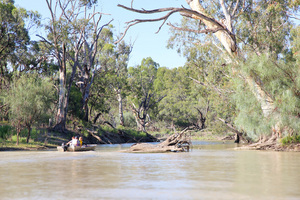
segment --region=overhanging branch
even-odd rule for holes
[[[150,10],[141,9],[141,10],[128,7],[118,4],[118,7],[120,7],[130,11],[139,13],[144,14],[151,14],[155,13],[168,12],[167,14],[162,17],[151,19],[135,19],[131,21],[127,22],[126,21],[127,26],[124,32],[118,41],[114,43],[119,43],[125,36],[130,27],[137,24],[147,22],[152,22],[163,21],[157,32],[159,32],[161,28],[165,23],[168,18],[173,14],[178,12],[184,15],[196,16],[197,19],[205,20],[214,24],[216,28],[214,29],[204,29],[210,31],[203,31],[203,33],[220,31],[221,30],[226,32],[230,35],[232,35],[232,33],[222,24],[216,20],[212,18],[193,10],[182,7],[183,8],[175,8],[173,7]]]

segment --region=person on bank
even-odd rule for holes
[[[83,143],[83,138],[81,137],[79,137],[79,142],[81,148]]]

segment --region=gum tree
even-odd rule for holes
[[[147,133],[146,130],[146,126],[151,123],[151,119],[149,113],[165,96],[158,95],[154,90],[154,81],[155,81],[159,64],[155,62],[152,58],[149,57],[142,60],[141,65],[137,65],[136,67],[130,67],[128,71],[128,83],[130,87],[130,93],[128,96],[129,102],[130,100],[131,105],[129,105],[135,117],[138,129]]]
[[[40,36],[42,40],[48,47],[49,53],[49,57],[54,57],[57,61],[59,68],[59,90],[58,107],[56,117],[56,124],[54,128],[55,130],[63,132],[65,128],[67,116],[69,99],[71,89],[77,70],[79,71],[77,84],[80,88],[82,95],[82,109],[86,120],[88,113],[88,103],[90,88],[93,83],[95,74],[98,71],[96,57],[98,50],[98,41],[103,28],[109,24],[110,22],[103,25],[100,25],[103,13],[96,12],[95,9],[91,10],[92,7],[97,1],[78,0],[74,1],[69,0],[65,1],[59,0],[46,0],[51,16],[49,23],[46,27],[48,33],[47,38]],[[70,77],[67,77],[68,65],[71,69],[71,73]]]
[[[182,8],[163,8],[151,10],[140,9],[136,9],[122,5],[117,5],[123,8],[131,11],[144,14],[165,13],[162,17],[147,19],[136,19],[128,22],[128,27],[124,32],[124,36],[129,28],[139,23],[157,21],[162,21],[161,28],[172,14],[179,13],[185,17],[197,21],[197,26],[191,27],[181,27],[168,23],[172,28],[180,32],[186,31],[195,33],[197,35],[204,34],[211,34],[210,40],[204,41],[214,43],[219,49],[226,61],[225,65],[230,65],[232,69],[232,74],[236,74],[236,76],[244,82],[252,93],[261,110],[263,116],[266,120],[272,118],[274,122],[272,125],[274,133],[280,134],[281,115],[278,111],[275,102],[277,97],[271,95],[269,91],[265,87],[261,76],[253,71],[250,73],[242,70],[240,66],[250,57],[249,50],[259,56],[264,54],[274,58],[280,58],[279,54],[284,47],[282,44],[286,44],[286,37],[281,37],[285,33],[289,26],[288,15],[291,7],[296,8],[300,5],[292,5],[287,1],[282,2],[280,1],[269,2],[261,1],[226,1],[222,0],[210,2],[195,0],[185,0],[190,8],[180,7]],[[248,32],[248,37],[246,37],[246,29]],[[192,42],[200,42],[197,40]]]

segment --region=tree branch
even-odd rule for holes
[[[144,14],[150,14],[164,12],[168,12],[165,16],[153,19],[136,19],[125,23],[127,23],[128,24],[123,34],[118,41],[114,42],[116,43],[120,42],[125,36],[127,32],[130,27],[139,23],[148,22],[152,22],[163,21],[163,22],[156,33],[158,33],[163,25],[164,25],[167,19],[173,14],[179,12],[182,14],[192,16],[197,19],[205,20],[209,22],[210,22],[216,26],[216,29],[218,29],[222,30],[226,32],[230,35],[232,35],[232,33],[222,24],[216,20],[212,18],[193,10],[182,7],[183,8],[175,8],[173,7],[150,10],[141,9],[141,10],[136,9],[127,7],[123,5],[118,4],[118,6],[130,11],[139,13]]]
[[[170,22],[166,24],[168,25],[174,29],[176,30],[183,31],[192,32],[201,34],[202,33],[214,33],[218,31],[225,30],[224,28],[209,29],[197,30],[190,29],[177,27],[172,24]]]
[[[237,10],[239,2],[239,0],[237,0],[235,7],[232,12],[231,15],[232,16],[234,16]]]

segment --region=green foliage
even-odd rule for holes
[[[156,75],[159,64],[155,62],[152,58],[148,57],[149,58],[145,58],[141,61],[141,65],[139,65],[135,67],[130,67],[128,70],[128,83],[130,87],[130,95],[129,97],[130,101],[131,101],[137,105],[139,104],[141,100],[145,98],[145,95],[154,93],[153,89],[154,83],[155,78],[156,80]]]
[[[155,111],[157,107],[157,103],[164,97],[155,92],[154,83],[156,79],[157,75],[157,71],[159,66],[159,64],[155,62],[152,58],[148,57],[143,59],[140,66],[132,67],[128,68],[128,85],[130,86],[129,93],[127,97],[128,101],[132,105],[132,110],[134,110],[134,115],[139,116],[138,125],[139,123],[139,129],[145,130],[146,121],[150,118],[155,115]]]
[[[21,61],[22,53],[27,50],[27,45],[29,45],[29,36],[28,31],[25,27],[26,10],[22,9],[19,9],[14,6],[14,1],[8,1],[0,0],[0,22],[1,26],[0,33],[0,75],[1,79],[0,84],[0,93],[3,88],[8,87],[11,76],[11,71],[17,70],[15,63]]]
[[[13,135],[11,138],[11,141],[15,143],[16,141],[17,143],[17,135]],[[20,143],[26,143],[26,137],[20,137],[19,140]]]
[[[70,98],[69,102],[68,111],[73,117],[81,119],[83,117],[82,114],[83,114],[81,109],[77,109],[81,107],[81,103],[82,95],[79,88],[74,86],[71,86],[70,95],[69,99]]]
[[[284,145],[288,145],[294,143],[300,143],[300,135],[296,135],[294,136],[287,136],[281,139],[280,142]]]
[[[277,111],[272,111],[275,112],[280,113],[281,119],[275,118],[273,114],[267,118],[263,116],[260,105],[254,97],[252,93],[242,80],[236,80],[235,85],[235,92],[234,97],[237,107],[237,111],[236,124],[243,129],[253,138],[262,135],[269,135],[272,126],[279,121],[282,127],[289,127],[298,132],[300,131],[299,120],[298,116],[300,112],[300,102],[299,91],[300,87],[297,85],[296,80],[299,79],[299,67],[294,60],[287,63],[283,60],[275,60],[271,57],[265,55],[259,56],[253,55],[247,59],[247,62],[242,65],[241,69],[251,76],[255,76],[259,80],[264,83],[264,89],[275,101]],[[289,133],[283,132],[284,135]]]
[[[109,126],[101,126],[98,130],[98,134],[101,135],[106,132],[117,134],[118,133],[117,129],[115,129]]]
[[[126,127],[131,128],[135,128],[136,126],[136,122],[134,116],[133,117],[132,113],[128,112],[124,112],[124,120]]]
[[[128,128],[121,126],[120,126],[116,128],[118,128],[118,129],[123,131],[132,136],[133,137],[138,138],[142,137],[146,137],[146,133],[142,131],[138,131],[134,129]]]
[[[146,133],[141,131],[138,131],[134,129],[126,127],[120,126],[116,127],[118,128],[113,128],[109,126],[100,126],[102,127],[98,130],[98,134],[101,135],[104,133],[111,133],[118,134],[120,130],[125,132],[133,137],[139,138],[141,137],[145,137],[146,135]]]
[[[0,125],[0,138],[4,140],[7,140],[12,134],[12,127],[8,125]]]
[[[31,135],[30,136],[33,141],[37,140],[40,135],[40,131],[35,128],[32,128],[31,133]]]
[[[8,117],[4,114],[9,108],[9,120],[15,126],[19,128],[47,120],[49,107],[55,96],[52,86],[47,79],[56,79],[61,60],[52,59],[56,51],[62,52],[62,42],[67,46],[67,79],[70,78],[73,68],[77,63],[79,73],[74,76],[74,83],[85,82],[81,85],[72,85],[69,98],[68,117],[78,121],[79,125],[88,127],[92,124],[83,122],[82,101],[83,95],[92,79],[93,69],[95,74],[88,98],[88,106],[91,117],[118,123],[118,97],[122,99],[126,127],[117,128],[137,137],[143,133],[132,131],[138,122],[129,110],[133,104],[144,114],[148,114],[152,120],[149,130],[170,133],[175,129],[179,130],[187,126],[199,124],[200,112],[205,116],[207,128],[213,133],[222,133],[226,131],[224,126],[217,118],[222,118],[238,127],[239,130],[244,131],[254,140],[261,135],[269,135],[275,123],[279,121],[282,127],[287,127],[282,134],[286,136],[291,132],[298,133],[300,129],[299,117],[300,109],[300,26],[291,24],[290,12],[298,12],[299,1],[245,1],[237,6],[237,15],[233,19],[233,26],[240,57],[239,64],[223,52],[222,46],[212,33],[202,34],[193,31],[185,32],[178,29],[172,29],[168,47],[177,49],[187,60],[185,66],[171,69],[159,66],[151,57],[143,59],[140,65],[127,68],[132,46],[123,42],[114,45],[115,36],[112,25],[102,29],[97,45],[98,52],[95,60],[85,70],[83,66],[91,61],[87,54],[88,47],[83,45],[81,49],[76,49],[82,30],[85,30],[85,41],[89,42],[95,38],[91,20],[70,16],[71,22],[57,12],[56,21],[45,25],[48,32],[47,39],[50,43],[54,43],[54,38],[58,40],[56,44],[51,45],[46,42],[34,42],[29,40],[29,30],[24,27],[30,21],[40,28],[40,15],[36,12],[29,12],[21,8],[15,8],[13,0],[1,0],[0,5],[0,21],[2,25],[0,35],[0,56],[1,96],[0,101],[1,117]],[[279,113],[280,119],[273,116],[267,118],[263,115],[260,103],[241,74],[252,78],[273,99],[276,108],[273,112]],[[224,16],[220,4],[208,1],[200,1],[204,8],[211,17],[223,23]],[[192,29],[199,30],[205,28],[202,22],[184,17],[179,26],[184,29]],[[89,9],[96,4],[98,0],[79,0],[77,5],[79,12],[84,12],[84,5]],[[13,134],[13,130],[9,130],[4,126],[0,126],[0,136],[7,137]],[[288,143],[299,140],[295,137],[286,137],[282,143]],[[115,129],[104,126],[102,131],[117,133]],[[143,101],[148,98],[151,107],[147,108],[142,106]],[[39,132],[32,128],[32,138],[38,138]],[[225,1],[225,6],[234,5],[236,1]],[[12,79],[13,83],[7,92],[5,86],[9,85]],[[43,76],[31,74],[34,69]],[[23,130],[20,135],[25,137],[27,130]],[[71,59],[77,55],[79,60]],[[57,53],[57,58],[63,54]]]
[[[14,80],[8,93],[5,97],[4,102],[10,107],[9,114],[10,120],[15,127],[20,126],[29,127],[35,122],[40,122],[44,115],[47,115],[48,110],[50,107],[53,100],[54,94],[54,90],[53,86],[49,80],[40,78],[37,74],[26,74]]]
[[[270,127],[273,122],[269,120],[265,120],[259,104],[249,89],[240,79],[235,79],[235,91],[236,91],[232,97],[235,102],[236,106],[236,112],[237,114],[234,121],[235,125],[241,130],[245,131],[249,137],[256,141],[261,135],[270,135]]]
[[[292,25],[289,14],[291,8],[300,7],[291,1],[277,1],[273,2],[263,1],[245,1],[242,5],[250,9],[243,10],[241,3],[237,8],[237,18],[233,19],[233,27],[239,49],[239,56],[243,58],[237,66],[236,61],[230,58],[220,50],[223,47],[215,48],[220,44],[212,34],[199,34],[196,32],[184,32],[179,29],[171,30],[172,35],[169,41],[169,47],[178,49],[187,59],[186,67],[190,70],[190,74],[186,75],[200,83],[201,90],[194,90],[201,94],[202,99],[206,99],[210,104],[210,108],[207,116],[209,126],[217,127],[216,118],[220,117],[233,124],[256,140],[261,135],[269,135],[274,124],[280,122],[283,127],[287,126],[291,128],[295,131],[299,131],[299,98],[300,94],[299,69],[299,28],[291,29]],[[249,85],[245,85],[245,77],[249,76],[275,101],[276,109],[272,112],[280,113],[281,119],[275,118],[275,114],[267,118],[263,115],[260,103],[253,93],[250,89]],[[206,12],[215,19],[220,21],[224,18],[222,9],[220,5],[209,2],[201,2]],[[197,20],[192,20],[184,17],[179,26],[183,29],[197,30],[204,29],[203,24]],[[193,112],[182,104],[175,106],[180,101],[176,100],[166,104],[162,107],[168,108],[168,104],[179,108],[184,107],[190,116]],[[233,1],[226,1],[225,4],[229,8]],[[180,90],[183,95],[190,97],[191,94],[184,94],[185,90]],[[181,113],[179,109],[170,113]],[[176,98],[171,94],[171,100]],[[193,104],[189,98],[188,103]],[[166,89],[160,86],[161,89]]]
[[[128,85],[127,80],[128,75],[127,72],[127,68],[129,56],[132,47],[128,44],[123,41],[117,44],[113,44],[113,36],[112,27],[110,27],[102,30],[101,38],[99,42],[99,49],[102,50],[98,52],[99,62],[103,70],[96,74],[91,90],[89,105],[93,109],[90,114],[94,116],[100,113],[105,114],[109,112],[114,112],[115,115],[118,115],[119,110],[115,108],[117,108],[119,102],[123,102],[127,94]]]
[[[6,2],[0,1],[0,14],[1,30],[0,35],[1,33],[0,42],[1,48],[6,47],[3,51],[2,49],[0,54],[2,62],[3,61],[7,61],[6,59],[14,51],[19,48],[25,48],[29,41],[28,31],[25,29],[24,16],[24,9],[20,9],[16,8],[13,4],[13,2]]]
[[[194,107],[197,106],[197,96],[196,98],[192,96],[191,91],[192,82],[187,76],[186,68],[181,68],[170,70],[166,68],[159,68],[157,75],[157,78],[154,83],[156,92],[167,96],[159,103],[158,108],[158,119],[165,120],[169,122],[179,126],[179,127],[183,127],[188,126],[190,120],[192,120],[193,116],[197,115],[197,112]]]
[[[243,42],[240,43],[244,54],[249,52],[253,52],[261,54],[264,53],[268,53],[276,58],[286,46],[289,33],[291,28],[291,24],[290,19],[286,11],[289,9],[289,1],[280,1],[269,2],[265,1],[249,2],[249,6],[252,9],[247,9],[247,12],[243,12],[238,19],[236,27],[236,30],[239,40]]]

